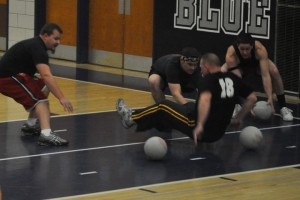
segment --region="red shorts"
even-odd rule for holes
[[[23,105],[25,109],[29,111],[33,109],[36,105],[38,103],[42,101],[48,101],[47,97],[42,91],[45,85],[42,79],[40,79],[36,77],[32,77],[26,74],[22,73],[18,74],[10,77],[0,78],[0,92],[4,95],[12,98],[17,102]]]

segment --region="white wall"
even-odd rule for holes
[[[19,41],[26,39],[31,38],[34,36],[34,6],[35,0],[9,0],[8,3],[9,8],[8,15],[8,48],[9,48],[14,44]]]
[[[34,17],[35,0],[9,0],[8,3],[9,8],[8,25],[8,48],[9,48],[16,43],[22,40],[34,37],[34,23],[35,15]],[[60,45],[56,50],[55,54],[49,54],[50,57],[63,59],[75,61],[76,57],[76,47],[73,47],[64,45]]]

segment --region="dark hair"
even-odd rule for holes
[[[243,43],[244,44],[248,44],[252,45],[254,44],[254,40],[252,36],[250,35],[252,34],[246,33],[240,33],[237,38],[236,43],[239,44]]]
[[[220,64],[220,60],[218,56],[216,54],[212,53],[205,53],[201,58],[202,62],[205,63],[210,64],[208,65],[219,66],[222,64]]]
[[[50,24],[46,24],[41,28],[40,33],[41,35],[45,34],[50,35],[53,33],[53,30],[57,30],[58,32],[62,34],[63,32],[62,30],[57,24],[53,23],[48,23]]]
[[[200,57],[200,54],[196,48],[192,47],[186,47],[182,49],[181,54],[182,55],[186,57]]]

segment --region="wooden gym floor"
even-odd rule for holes
[[[192,141],[182,134],[175,131],[171,133],[163,133],[153,130],[142,133],[137,133],[132,129],[127,130],[122,127],[119,117],[115,111],[115,101],[120,97],[124,98],[130,107],[137,108],[148,106],[153,103],[146,80],[147,74],[99,67],[100,66],[84,65],[76,66],[67,62],[59,63],[54,60],[53,69],[56,79],[66,95],[73,103],[75,110],[73,114],[66,114],[56,99],[51,96],[50,101],[52,116],[52,128],[60,135],[70,141],[69,147],[43,147],[36,145],[37,137],[26,137],[20,135],[20,128],[26,119],[27,114],[22,107],[0,94],[0,183],[3,200],[18,199],[31,200],[42,199],[184,199],[299,199],[300,193],[300,111],[298,98],[289,98],[289,106],[293,111],[295,118],[293,122],[283,122],[279,116],[275,115],[271,120],[263,122],[253,119],[249,115],[243,126],[254,125],[262,131],[264,138],[264,143],[260,148],[254,151],[246,150],[240,144],[238,138],[239,132],[229,129],[224,137],[216,143],[195,147]],[[143,152],[143,144],[150,137],[155,135],[160,136],[166,140],[168,145],[168,152],[166,158],[162,161],[148,161]]]

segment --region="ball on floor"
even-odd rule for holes
[[[249,149],[255,149],[259,147],[262,143],[263,139],[263,136],[260,130],[257,128],[253,126],[246,126],[241,132],[239,136],[240,141],[243,146]]]
[[[155,136],[150,138],[145,142],[144,147],[144,151],[147,156],[150,160],[162,160],[165,156],[167,152],[167,145],[165,141],[161,138],[157,136]]]
[[[271,118],[272,114],[272,109],[270,105],[265,101],[260,101],[256,102],[256,103],[253,108],[253,112],[255,116],[256,117],[261,120],[267,120]]]

